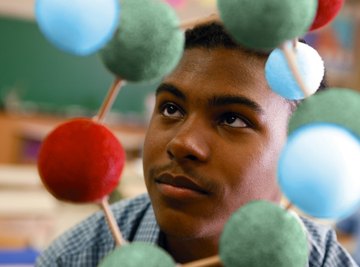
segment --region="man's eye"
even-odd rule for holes
[[[170,117],[179,118],[183,116],[183,115],[180,109],[174,104],[170,103],[165,103],[167,104],[162,105],[161,109],[161,113],[166,117]]]
[[[249,126],[245,119],[233,113],[227,113],[222,116],[220,120],[220,124],[223,125],[235,128],[245,128]]]

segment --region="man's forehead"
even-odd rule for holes
[[[246,53],[239,50],[223,48],[208,49],[200,48],[185,49],[183,57],[177,67],[165,80],[182,80],[185,82],[200,83],[212,84],[220,88],[225,86],[236,87],[240,85],[243,86],[255,86],[266,84],[264,73],[264,60],[246,54]]]
[[[268,109],[270,106],[282,104],[286,101],[281,97],[272,92],[267,83],[264,72],[265,62],[260,58],[254,56],[250,57],[243,52],[234,49],[218,48],[214,49],[193,48],[186,49],[183,57],[175,71],[164,79],[164,83],[172,85],[180,91],[187,97],[191,97],[192,101],[201,101],[204,103],[217,99],[225,98],[230,95],[233,96],[245,97],[256,103],[264,110]]]

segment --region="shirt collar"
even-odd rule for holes
[[[149,205],[149,207],[146,211],[143,218],[140,223],[138,229],[138,230],[135,235],[133,241],[138,241],[156,244],[159,242],[160,230],[155,217],[154,212],[151,205]]]

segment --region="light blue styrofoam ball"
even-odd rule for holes
[[[288,141],[281,154],[278,166],[278,174],[279,184],[286,197],[296,206],[304,212],[315,217],[329,219],[336,219],[347,216],[357,208],[360,204],[360,138],[346,128],[334,124],[326,123],[313,123],[299,128],[290,135]]]
[[[35,4],[35,14],[38,25],[43,34],[53,45],[62,50],[69,53],[81,56],[85,56],[96,52],[106,44],[112,37],[118,25],[119,19],[119,14],[120,10],[118,0],[37,0]]]

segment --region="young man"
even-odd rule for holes
[[[169,252],[177,262],[184,263],[218,254],[219,239],[225,223],[233,212],[246,203],[255,199],[263,199],[278,203],[281,195],[276,178],[276,168],[279,154],[285,142],[287,133],[287,124],[295,104],[284,99],[270,90],[265,79],[264,70],[267,55],[248,51],[235,44],[218,23],[205,24],[187,32],[185,51],[182,59],[176,69],[166,77],[156,92],[156,104],[146,136],[143,159],[145,180],[149,195],[144,195],[115,204],[113,209],[124,238],[130,241],[143,241],[157,244]],[[49,247],[37,262],[37,266],[94,266],[114,248],[114,242],[102,213],[99,212],[62,236]],[[320,227],[304,219],[309,235],[309,266],[357,266],[337,242],[334,232]]]

